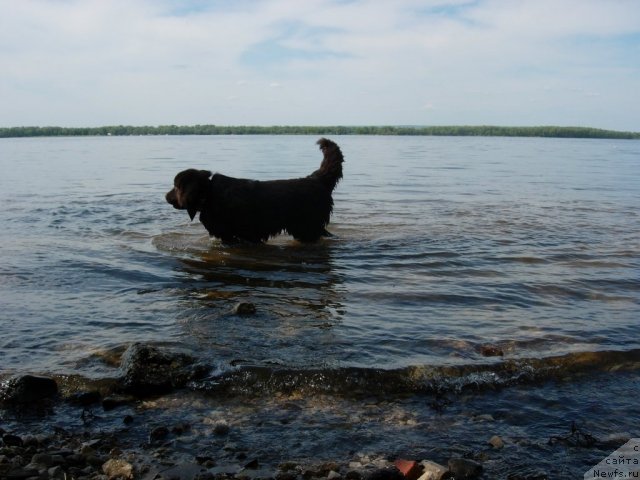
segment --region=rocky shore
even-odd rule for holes
[[[473,459],[453,458],[444,466],[428,460],[423,461],[356,455],[348,461],[336,462],[282,461],[276,465],[256,457],[230,441],[225,443],[220,453],[190,452],[188,448],[177,449],[181,438],[190,435],[191,425],[183,423],[150,427],[129,413],[121,417],[121,428],[100,429],[67,429],[55,426],[39,433],[26,433],[0,427],[0,478],[13,480],[126,479],[166,480],[189,479],[261,479],[294,480],[322,479],[335,480],[434,480],[446,478],[479,478],[483,467]],[[13,377],[3,382],[0,391],[0,408],[18,417],[44,415],[53,404],[62,402],[78,410],[84,422],[89,424],[96,406],[105,412],[184,387],[189,381],[204,377],[210,369],[185,353],[164,351],[148,345],[135,343],[122,355],[119,376],[111,381],[105,382],[101,389],[62,394],[56,379],[29,375]],[[230,427],[224,421],[211,425],[211,435],[220,438],[229,437]]]
[[[274,455],[264,455],[272,449],[248,448],[243,442],[243,429],[254,429],[254,424],[237,427],[224,412],[207,410],[191,425],[184,415],[172,413],[172,402],[188,390],[189,382],[205,378],[212,369],[187,354],[137,343],[118,355],[119,373],[115,378],[102,379],[90,388],[69,388],[69,379],[23,375],[5,379],[0,385],[0,420],[11,420],[0,423],[0,479],[17,480],[94,480],[133,479],[156,480],[224,479],[253,480],[267,479],[284,480],[423,480],[492,478],[498,461],[509,462],[503,454],[513,446],[513,441],[488,432],[480,449],[452,449],[447,457],[441,449],[435,458],[407,458],[397,451],[381,455],[360,453],[355,445],[344,445],[344,454],[334,462],[321,455],[317,458],[287,458],[287,443]],[[618,444],[604,445],[593,436],[572,424],[569,434],[549,437],[549,445],[586,449],[598,446],[607,452]],[[501,475],[510,480],[539,480],[549,478],[546,473],[535,468],[518,468],[518,472]],[[488,414],[474,416],[471,421],[490,425],[494,419]],[[76,422],[59,425],[56,419],[60,410]],[[271,420],[287,428],[289,420],[286,412]],[[408,428],[415,428],[415,419],[400,417],[395,419]],[[301,411],[294,401],[286,400],[279,408]],[[176,408],[184,410],[184,404],[178,404]],[[439,411],[437,403],[432,409]]]
[[[296,480],[324,479],[331,480],[417,480],[470,479],[481,478],[483,465],[470,459],[452,458],[445,467],[429,460],[421,461],[363,456],[358,456],[348,463],[329,462],[309,463],[300,463],[296,461],[285,461],[274,467],[261,465],[259,460],[242,451],[235,455],[235,462],[218,464],[216,458],[197,454],[179,461],[172,460],[170,451],[159,443],[164,436],[181,434],[175,428],[170,431],[153,431],[148,445],[143,449],[132,449],[120,443],[117,433],[109,433],[88,437],[75,435],[60,429],[49,435],[29,435],[19,436],[1,429],[2,442],[0,446],[0,478],[16,480],[74,479],[81,480],[145,479],[150,480],[199,480],[251,480],[255,479]]]

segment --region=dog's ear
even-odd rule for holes
[[[213,174],[209,171],[205,170],[199,170],[191,169],[178,175],[175,182],[178,195],[178,201],[181,207],[187,210],[191,220],[193,220],[196,214],[201,208],[204,202],[207,189],[209,185],[209,177]]]

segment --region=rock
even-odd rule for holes
[[[232,312],[237,315],[252,315],[256,313],[256,307],[254,303],[248,302],[241,302],[236,304]]]
[[[422,466],[417,462],[412,460],[400,459],[396,459],[394,462],[395,467],[398,469],[407,480],[417,480],[422,472]]]
[[[500,347],[493,345],[482,345],[480,348],[480,352],[483,356],[487,357],[504,356],[504,352]]]
[[[94,469],[91,469],[91,472],[87,473],[82,469],[78,467],[69,467],[67,471],[69,475],[72,479],[77,478],[78,478],[84,475],[88,475],[92,473]],[[104,480],[105,476],[101,476],[103,480]]]
[[[48,468],[54,466],[54,460],[52,455],[45,453],[38,453],[34,454],[31,460],[31,464],[44,466]]]
[[[155,443],[160,441],[167,437],[169,435],[169,431],[167,427],[161,426],[155,428],[150,432],[149,437],[149,443]]]
[[[243,468],[245,469],[254,470],[258,469],[260,465],[257,459],[254,459],[249,462],[245,464]]]
[[[482,473],[482,465],[472,460],[463,458],[453,458],[448,461],[448,466],[451,473],[452,473],[456,480],[465,480],[478,478]]]
[[[31,435],[26,435],[22,438],[23,444],[23,446],[27,448],[31,447],[36,448],[40,445],[41,442],[39,441],[38,437]]]
[[[96,455],[97,454],[93,454],[85,456],[85,460],[87,465],[90,465],[96,468],[99,468],[104,465],[104,464],[108,459],[104,457]]]
[[[82,406],[88,406],[99,403],[101,399],[101,394],[97,391],[91,391],[87,392],[79,392],[72,395],[67,399],[70,403]]]
[[[76,466],[85,464],[85,458],[82,454],[78,453],[72,453],[66,457],[66,463],[69,465],[74,465]]]
[[[448,472],[448,468],[443,466],[439,464],[428,460],[423,460],[421,464],[423,468],[423,472],[418,480],[440,480],[444,478],[446,473]]]
[[[108,459],[102,466],[102,471],[106,474],[109,479],[121,479],[128,480],[133,479],[134,473],[133,466],[125,460],[117,459]]]
[[[50,468],[49,468],[47,472],[50,479],[61,479],[65,478],[65,473],[62,467],[63,466],[58,465]]]
[[[213,430],[213,434],[221,436],[226,435],[229,433],[230,429],[229,425],[226,423],[220,422],[215,425]]]
[[[495,421],[494,417],[490,414],[481,414],[473,417],[473,421],[480,422],[485,422],[483,421],[491,422]]]
[[[23,406],[27,404],[35,403],[52,398],[58,393],[57,383],[52,379],[45,377],[41,377],[30,375],[22,375],[24,376],[15,377],[2,384],[0,388],[0,405],[9,406]]]
[[[102,442],[98,439],[94,439],[96,440],[91,440],[87,442],[84,442],[80,447],[80,453],[85,456],[93,455],[96,451],[96,446],[97,448],[100,444]]]
[[[128,405],[133,403],[137,401],[135,397],[128,395],[118,395],[114,394],[104,398],[102,402],[102,406],[105,411],[109,411],[118,407]]]
[[[360,480],[363,478],[362,477],[361,473],[356,470],[349,470],[345,475],[345,479],[348,480]]]
[[[135,343],[124,353],[121,364],[123,375],[119,381],[119,387],[123,392],[139,396],[147,396],[157,394],[168,393],[174,389],[184,387],[188,382],[205,376],[209,372],[209,367],[196,363],[196,359],[184,353],[162,351],[155,347],[139,343]]]
[[[340,474],[334,470],[332,470],[328,473],[327,478],[327,480],[337,480],[342,478]]]
[[[16,480],[25,479],[33,477],[39,477],[39,471],[25,467],[18,467],[8,471],[7,473],[3,473],[2,477],[7,479]]]
[[[183,422],[172,427],[171,432],[174,434],[178,436],[183,435],[191,429],[191,425],[187,422]]]
[[[195,458],[196,462],[201,465],[205,465],[205,467],[207,463],[211,462],[215,465],[210,465],[212,466],[216,465],[215,464],[214,458],[209,455],[205,454],[200,454],[202,455],[196,455]]]
[[[39,476],[40,475],[44,475],[47,471],[47,467],[46,467],[42,465],[35,465],[30,463],[25,466],[24,467],[25,470],[30,471],[37,471]]]
[[[10,434],[6,434],[2,436],[3,444],[7,446],[19,447],[23,446],[23,442],[22,438],[16,435]]]
[[[496,449],[502,449],[504,446],[504,442],[500,436],[496,435],[493,435],[488,441],[488,443],[494,447]]]
[[[337,463],[333,462],[327,462],[323,463],[313,464],[303,466],[300,470],[302,474],[303,478],[318,478],[327,477],[330,471],[334,470],[337,471],[340,467]]]
[[[118,447],[113,447],[109,452],[109,458],[117,458],[123,455],[123,451]]]
[[[287,462],[283,462],[278,465],[278,469],[282,471],[292,471],[297,469],[298,467],[298,463],[291,461],[285,461]]]
[[[173,466],[169,469],[161,471],[161,478],[166,479],[174,479],[179,480],[194,479],[201,474],[205,473],[203,467],[195,463],[184,463]]]
[[[290,471],[281,471],[276,474],[275,479],[278,480],[297,480],[298,476],[296,472]]]
[[[316,465],[311,469],[315,471],[315,476],[320,477],[328,477],[328,476],[332,470],[336,472],[340,469],[340,465],[335,462],[327,462],[321,463]]]
[[[390,467],[375,470],[366,474],[365,480],[405,480],[403,474],[395,467]]]

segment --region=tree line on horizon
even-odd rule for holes
[[[469,126],[230,126],[208,125],[179,126],[175,125],[153,126],[120,126],[84,127],[29,126],[0,128],[0,138],[75,136],[127,136],[150,135],[359,135],[434,136],[479,136],[524,137],[577,138],[618,139],[640,139],[640,132],[627,132],[584,127],[541,126],[533,127]]]

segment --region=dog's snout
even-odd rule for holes
[[[176,208],[178,208],[178,204],[176,192],[174,187],[174,189],[170,190],[165,196],[166,201],[170,204],[174,206]]]

